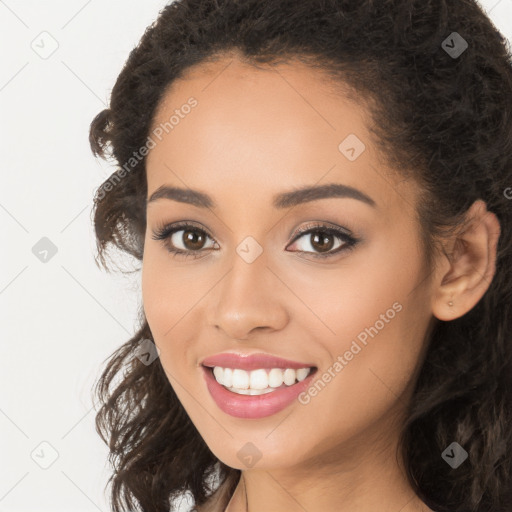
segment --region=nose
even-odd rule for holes
[[[284,328],[289,320],[289,316],[286,307],[286,294],[290,293],[272,270],[267,267],[267,261],[263,254],[250,264],[236,254],[233,258],[232,267],[215,288],[215,292],[211,294],[208,312],[208,323],[228,337],[238,340],[245,340],[252,339],[253,331],[265,331],[269,333]]]

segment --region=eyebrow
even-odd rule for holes
[[[277,209],[282,209],[295,206],[300,204],[327,198],[349,198],[358,200],[371,206],[376,207],[375,201],[370,197],[358,189],[349,186],[335,183],[318,186],[306,186],[274,196],[272,204]],[[172,187],[163,185],[151,194],[146,204],[148,204],[162,198],[190,204],[202,208],[216,208],[217,206],[211,197],[205,193],[197,190]]]

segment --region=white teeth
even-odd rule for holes
[[[223,370],[223,376],[222,378],[225,386],[230,387],[232,386],[233,378],[233,370],[230,368],[221,369],[223,368],[220,369]]]
[[[268,375],[269,386],[274,387],[278,387],[282,385],[284,381],[283,375],[283,371],[280,369],[272,368],[274,369],[271,369]]]
[[[258,369],[250,372],[249,387],[254,390],[262,390],[266,389],[269,385],[269,381],[266,370],[262,369]],[[239,386],[233,385],[234,388]],[[248,372],[243,372],[246,373]]]
[[[232,387],[226,389],[228,389],[228,390],[238,394],[249,395],[259,395],[269,393],[275,390],[274,388],[268,388],[263,390],[249,389],[239,389]]]
[[[311,370],[308,368],[302,368],[297,370],[296,369],[296,373],[297,379],[299,382],[305,379]]]
[[[223,382],[223,378],[224,370],[222,367],[215,366],[213,369],[213,373],[218,383],[219,382]]]
[[[288,368],[287,369],[273,368],[269,370],[263,369],[253,370],[249,372],[241,369],[224,368],[216,366],[213,369],[213,373],[217,382],[232,391],[242,394],[254,395],[268,393],[280,387],[284,384],[290,386],[305,379],[311,371],[311,368],[292,369]]]
[[[233,369],[232,387],[239,389],[249,389],[250,378],[249,373],[243,370],[239,369]]]
[[[287,386],[291,386],[295,383],[296,375],[296,371],[293,369],[286,368],[284,372],[284,382]]]

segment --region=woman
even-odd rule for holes
[[[112,355],[95,391],[103,402],[96,427],[111,449],[113,509],[117,512],[133,506],[145,511],[175,510],[177,497],[189,490],[199,511],[506,511],[512,502],[511,476],[512,190],[512,66],[504,40],[478,6],[472,1],[270,0],[180,0],[165,7],[129,57],[113,89],[109,108],[99,113],[91,124],[90,141],[95,155],[113,156],[119,168],[98,190],[94,202],[99,261],[105,266],[108,246],[116,246],[142,262],[142,309],[138,333]]]

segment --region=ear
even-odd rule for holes
[[[440,320],[449,321],[462,316],[473,308],[480,300],[488,288],[495,274],[496,268],[496,254],[500,230],[500,224],[495,214],[487,210],[485,201],[477,200],[468,210],[465,217],[467,222],[462,231],[453,236],[448,243],[448,254],[440,257],[442,261],[437,261],[436,274],[433,282],[432,309],[433,315]]]

